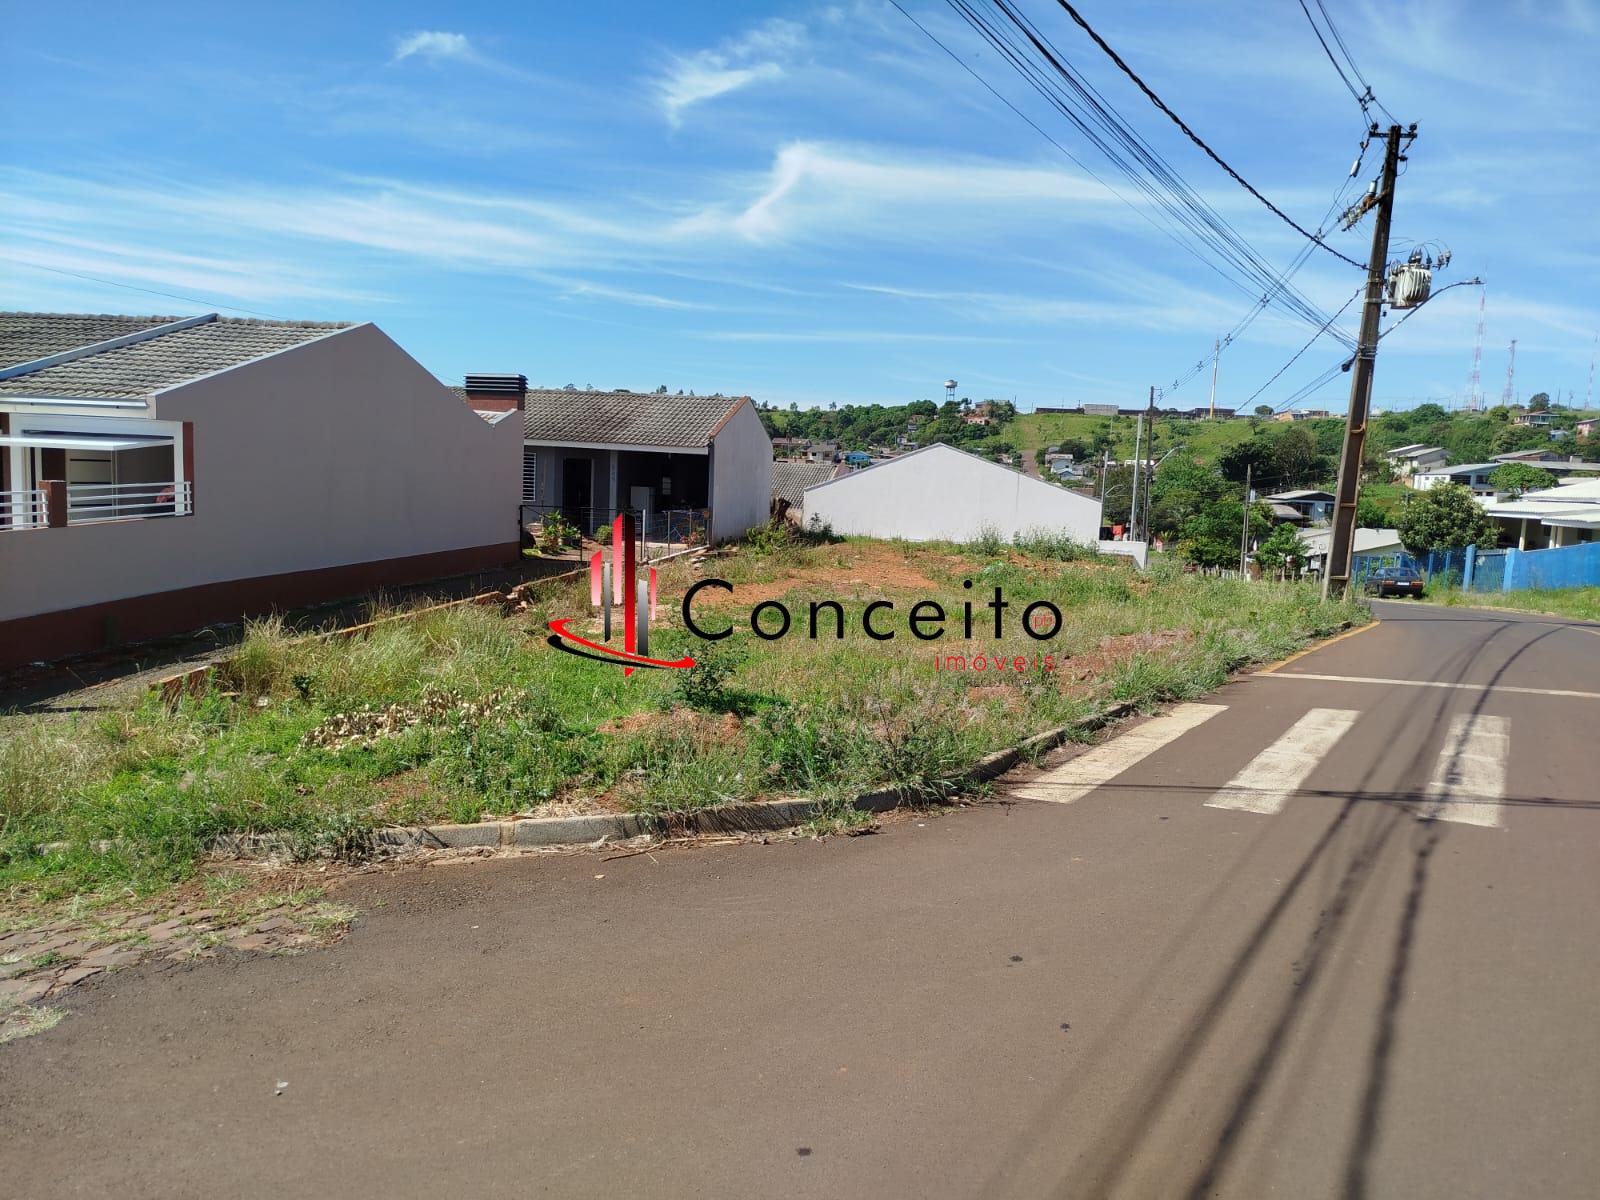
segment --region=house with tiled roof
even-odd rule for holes
[[[227,318],[0,312],[0,667],[73,654],[360,593],[379,587],[472,572],[516,561],[518,534],[508,499],[519,472],[518,422],[474,414],[374,325]]]
[[[772,499],[773,447],[751,397],[567,389],[528,389],[523,400],[524,435],[523,514],[525,525],[554,512],[588,532],[608,524],[619,512],[632,511],[642,519],[648,537],[660,526],[670,539],[681,528],[703,529],[710,543],[734,539],[768,519]]]
[[[776,459],[773,464],[772,487],[772,512],[796,524],[804,521],[803,498],[805,489],[846,473],[849,469],[845,464],[826,462],[815,463],[789,459]]]

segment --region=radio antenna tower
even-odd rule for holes
[[[1485,326],[1485,314],[1486,288],[1480,291],[1480,304],[1476,330],[1475,343],[1467,394],[1467,409],[1471,412],[1481,411],[1482,405],[1481,378],[1481,360]]]
[[[1509,354],[1506,378],[1501,400],[1501,405],[1509,407],[1513,402],[1513,393],[1516,349],[1517,339],[1511,339],[1509,349]]]
[[[1600,347],[1600,333],[1597,333],[1592,344],[1591,357],[1586,395],[1586,409],[1592,409],[1594,384],[1596,347]]]

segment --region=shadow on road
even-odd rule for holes
[[[1274,1011],[1252,1016],[1251,1043],[1233,1046],[1232,1060],[1245,1064],[1208,1114],[1184,1114],[1209,1125],[1203,1159],[1188,1169],[1187,1182],[1172,1180],[1163,1193],[1197,1198],[1215,1195],[1253,1117],[1261,1117],[1259,1099],[1319,985],[1326,994],[1342,981],[1327,972],[1359,901],[1370,888],[1384,855],[1406,834],[1409,869],[1406,893],[1397,914],[1381,1004],[1375,1017],[1347,1154],[1341,1193],[1350,1200],[1367,1197],[1371,1163],[1381,1135],[1406,986],[1434,855],[1448,831],[1443,822],[1418,820],[1425,792],[1371,789],[1379,765],[1376,759],[1349,793],[1301,792],[1339,800],[1339,809],[1215,979],[1174,1040],[1105,1117],[1082,1159],[1050,1167],[1056,1195],[1100,1197],[1115,1194],[1232,1006],[1270,939],[1321,867],[1330,882],[1316,920],[1295,957],[1295,976]],[[987,1182],[986,1195],[1006,1190],[1023,1164],[1052,1153],[1068,1139],[1072,1100],[1110,1057],[1115,1043],[1138,1019],[1138,1009],[1196,926],[1232,885],[1232,875],[1219,882],[1155,961],[1159,964],[1136,987],[1137,1004],[1123,1013],[1013,1143],[1002,1171]],[[1393,741],[1403,736],[1415,748],[1404,763],[1402,779],[1425,778],[1430,756],[1426,747],[1436,744],[1457,694],[1446,692],[1415,705]],[[1436,663],[1433,682],[1459,682],[1503,634],[1521,622],[1490,622],[1495,628]],[[1469,710],[1476,717],[1505,673],[1535,645],[1561,630],[1557,625],[1529,639],[1507,655]],[[1507,804],[1591,809],[1600,803],[1526,797],[1506,799]],[[1232,866],[1235,873],[1256,852],[1264,832]],[[1452,760],[1463,751],[1459,743],[1450,749]]]

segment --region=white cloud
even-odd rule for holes
[[[1122,224],[1132,215],[1101,184],[1064,170],[1009,161],[962,156],[897,156],[878,149],[858,149],[797,141],[780,148],[754,199],[740,207],[710,206],[685,223],[686,230],[730,232],[753,243],[775,241],[814,232],[870,231],[900,240],[908,236],[939,239],[958,227],[992,226],[994,208],[1049,204],[1057,223],[1073,221],[1075,204],[1079,220],[1092,212],[1100,222]]]
[[[773,17],[710,49],[685,56],[676,56],[656,86],[659,103],[670,124],[681,125],[683,111],[696,104],[759,82],[769,82],[785,75],[783,61],[801,52],[807,40],[805,27],[793,21]]]
[[[466,34],[441,31],[419,31],[403,38],[398,42],[392,61],[396,63],[415,56],[434,62],[450,59],[468,61],[474,60],[475,53]]]
[[[676,60],[671,70],[659,85],[660,101],[668,120],[675,126],[680,124],[682,111],[692,105],[738,89],[754,82],[776,79],[784,73],[779,64],[768,62],[749,67],[730,68],[718,66],[701,54],[690,58]]]

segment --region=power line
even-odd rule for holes
[[[1274,270],[1128,123],[1066,60],[1032,24],[1006,0],[994,0],[994,4],[1049,69],[1042,68],[1024,48],[967,0],[946,0],[1043,98],[1060,112],[1138,188],[1174,222],[1218,254],[1249,286],[1230,278],[1232,284],[1251,295],[1264,291],[1290,312],[1316,327],[1325,316],[1287,284],[1286,276]],[[1192,253],[1204,254],[1182,233],[1175,235]]]
[[[1113,187],[1077,156],[980,75],[974,68],[958,55],[896,0],[889,2],[917,29],[990,93],[1061,153],[1093,179],[1149,223],[1159,232],[1163,233],[1192,254],[1226,281],[1239,285],[1218,269],[1195,245],[1170,229],[1164,229],[1149,213]]]
[[[1354,292],[1345,302],[1312,337],[1307,343],[1303,346],[1259,388],[1245,402],[1245,406],[1252,402],[1298,360],[1348,308],[1365,289],[1365,284]]]
[[[211,300],[151,289],[35,263],[9,256],[0,255],[0,260],[6,261],[29,268],[53,273],[77,279],[201,305],[213,309],[224,309],[273,320],[287,320],[291,318],[225,304]]]
[[[1068,14],[1112,60],[1118,67],[1186,136],[1231,177],[1283,221],[1302,235],[1350,265],[1365,270],[1364,265],[1344,254],[1325,242],[1322,238],[1306,230],[1268,199],[1223,159],[1169,107],[1089,24],[1067,0],[1056,1]]]
[[[1303,12],[1325,54],[1344,84],[1365,114],[1368,105],[1362,95],[1350,81],[1343,68],[1333,54],[1304,1],[1298,0]]]
[[[1387,329],[1381,331],[1378,336],[1380,340],[1388,335],[1439,295],[1456,287],[1465,286],[1482,286],[1483,282],[1480,277],[1453,283],[1430,293],[1427,298],[1407,311]]]
[[[1351,70],[1365,91],[1364,98],[1357,97],[1365,114],[1368,103],[1374,104],[1389,120],[1391,124],[1401,124],[1398,120],[1376,97],[1370,84],[1360,70],[1326,8],[1322,0],[1315,0],[1322,17]]]

